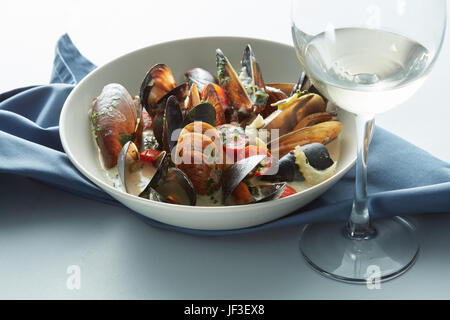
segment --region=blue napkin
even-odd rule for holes
[[[57,41],[51,84],[21,88],[0,94],[0,140],[2,144],[0,151],[0,172],[14,173],[35,179],[84,197],[116,205],[121,205],[88,180],[73,166],[64,152],[60,141],[58,126],[60,112],[64,102],[74,85],[96,67],[81,55],[66,33]],[[373,218],[431,212],[450,212],[450,165],[381,128],[377,127],[372,141],[368,160],[369,164],[368,175],[369,207]],[[283,218],[259,226],[235,230],[208,231],[174,227],[137,214],[146,222],[157,227],[199,235],[223,235],[236,234],[302,224],[329,221],[345,221],[348,217],[351,208],[354,178],[354,168],[332,188],[322,196],[303,208]]]

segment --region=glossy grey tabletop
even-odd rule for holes
[[[228,237],[199,237],[155,228],[146,224],[126,208],[107,205],[82,198],[26,178],[0,173],[0,298],[113,299],[318,299],[335,299],[450,298],[450,251],[450,214],[423,214],[412,217],[421,246],[420,256],[413,268],[399,278],[381,284],[381,288],[370,290],[366,286],[345,284],[324,278],[308,267],[297,249],[300,226]],[[54,44],[58,35],[68,31],[83,53],[99,65],[134,48],[177,38],[213,35],[242,35],[290,43],[288,1],[275,5],[273,1],[249,1],[236,3],[228,7],[208,1],[191,1],[189,5],[180,3],[170,26],[163,32],[145,33],[137,18],[145,14],[145,10],[136,10],[137,2],[129,0],[129,6],[112,5],[101,11],[102,4],[74,0],[65,6],[48,1],[30,2],[27,10],[18,10],[25,4],[18,0],[5,2],[6,17],[0,21],[0,30],[14,30],[4,38],[12,45],[3,50],[0,67],[8,77],[0,77],[0,92],[23,85],[48,82]],[[444,160],[450,161],[449,137],[450,104],[447,97],[450,80],[450,45],[447,41],[431,74],[423,86],[408,102],[378,117],[377,124],[399,135]],[[254,8],[256,17],[234,23],[214,24],[207,28],[201,23],[199,11],[191,8],[204,8],[203,16],[217,14],[218,10],[225,16],[238,10]],[[110,16],[119,9],[135,18],[128,26],[119,25]],[[154,10],[168,10],[168,3],[146,3]],[[27,42],[36,49],[32,56],[21,47]],[[127,42],[112,42],[114,31],[118,37],[127,35]],[[79,288],[73,286],[74,265],[79,276]],[[191,16],[192,28],[185,28],[182,17]],[[269,21],[258,28],[254,28],[256,21]],[[163,17],[155,16],[155,24],[164,22]],[[29,19],[25,26],[19,27],[24,18]],[[99,13],[97,21],[92,20],[94,13]]]

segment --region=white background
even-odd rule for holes
[[[369,290],[363,287],[337,283],[320,276],[308,268],[297,251],[298,226],[239,236],[207,239],[149,227],[123,208],[109,206],[77,197],[30,180],[9,175],[0,175],[0,293],[0,298],[223,298],[288,298],[448,298],[450,290],[448,271],[450,256],[448,251],[450,220],[447,215],[426,215],[412,219],[418,226],[418,235],[422,248],[420,257],[413,269],[400,278],[382,285],[382,290]],[[41,1],[1,0],[0,8],[0,91],[28,85],[49,83],[54,47],[60,35],[67,32],[83,54],[96,64],[101,65],[118,56],[141,47],[179,38],[216,35],[256,37],[291,44],[289,13],[290,4],[288,0],[256,1],[245,0],[211,1],[202,0],[178,1],[124,1]],[[434,69],[423,86],[409,101],[377,118],[377,123],[446,161],[450,161],[449,91],[450,77],[450,44],[447,38]],[[81,291],[66,289],[67,269],[69,265],[80,265],[82,274]],[[321,12],[311,12],[312,19]]]

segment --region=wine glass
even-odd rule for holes
[[[432,68],[442,46],[446,24],[446,0],[425,1],[421,0],[292,0],[292,36],[298,58],[304,70],[314,86],[326,97],[340,107],[356,115],[357,149],[356,177],[353,206],[347,224],[325,223],[305,226],[300,239],[300,249],[307,262],[320,273],[338,280],[355,283],[367,283],[373,277],[380,281],[390,279],[404,273],[415,261],[419,251],[419,245],[415,237],[412,226],[404,219],[397,217],[371,221],[368,206],[366,186],[367,178],[367,155],[375,114],[389,109],[404,102],[419,88]]]

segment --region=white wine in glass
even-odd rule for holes
[[[366,283],[375,269],[379,281],[390,279],[403,273],[413,264],[420,249],[411,226],[405,219],[399,217],[370,221],[366,188],[367,178],[367,154],[375,114],[386,111],[406,101],[419,88],[432,68],[442,46],[446,23],[446,0],[423,1],[419,0],[345,0],[341,1],[327,0],[310,1],[302,0],[292,0],[292,35],[298,58],[304,70],[316,89],[338,106],[356,115],[357,145],[356,177],[353,206],[346,226],[330,223],[309,225],[303,231],[300,241],[300,248],[305,259],[319,272],[335,279],[349,282]]]

